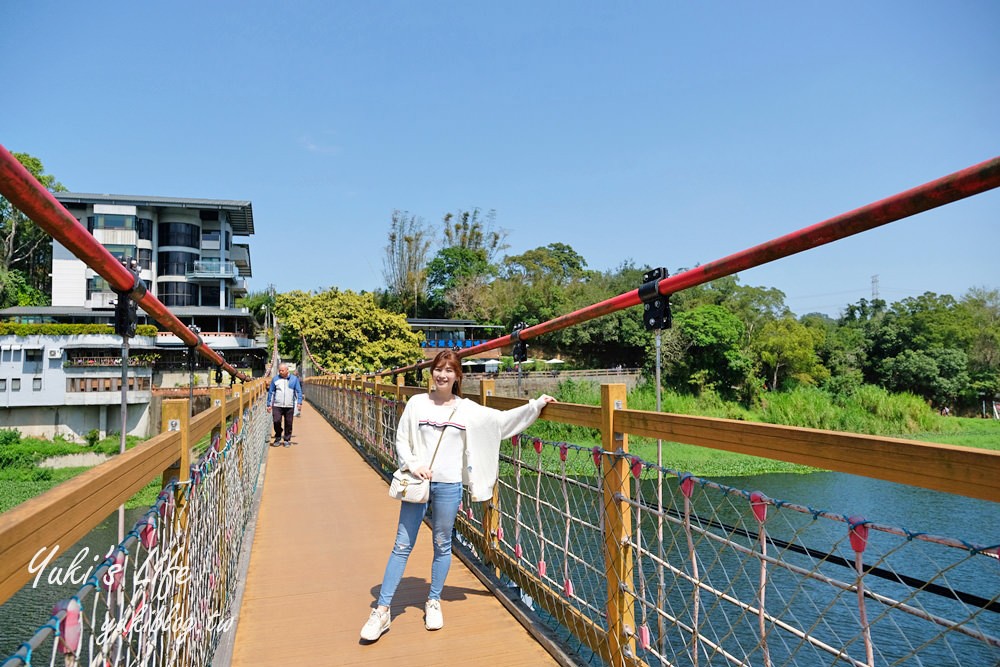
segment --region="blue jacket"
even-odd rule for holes
[[[302,404],[303,398],[301,382],[297,376],[290,374],[287,379],[283,378],[279,375],[274,377],[269,385],[266,402],[268,406],[287,407],[294,407]]]

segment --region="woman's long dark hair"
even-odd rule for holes
[[[436,368],[444,366],[449,366],[455,371],[456,377],[452,390],[452,393],[457,396],[461,396],[461,386],[463,377],[463,373],[460,359],[454,351],[447,349],[443,349],[434,358],[431,365],[431,373]]]

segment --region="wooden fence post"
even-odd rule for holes
[[[209,389],[211,408],[217,408],[219,411],[219,422],[218,431],[220,440],[219,443],[218,451],[224,450],[226,433],[226,405],[227,397],[225,388],[217,386]],[[213,427],[213,433],[217,430]]]
[[[241,388],[235,390],[235,396],[238,400],[238,412],[234,420],[237,425],[237,433],[248,426],[244,422],[244,417],[245,401],[244,392]],[[237,449],[237,458],[238,470],[242,479],[244,461],[243,463],[244,446]]]
[[[482,520],[483,542],[485,546],[484,561],[495,565],[495,573],[498,577],[500,573],[496,565],[495,553],[499,547],[498,529],[500,525],[500,502],[499,493],[500,485],[498,480],[493,489],[492,500],[482,502]],[[482,379],[480,383],[480,401],[483,406],[487,405],[488,398],[495,394],[495,380]]]
[[[631,510],[628,502],[614,498],[617,494],[626,499],[630,498],[629,460],[624,456],[613,456],[605,454],[602,458],[604,523],[605,529],[604,546],[607,589],[607,604],[609,664],[613,667],[623,667],[626,663],[626,650],[630,655],[635,656],[635,620],[633,588],[633,572],[632,553],[628,544],[632,536]],[[614,430],[614,412],[626,408],[626,386],[622,384],[606,384],[601,386],[601,420],[602,446],[605,451],[628,454],[628,435]]]
[[[163,471],[162,486],[166,486],[170,481],[172,477],[176,476],[179,482],[185,482],[189,480],[190,470],[190,435],[189,431],[190,417],[189,399],[167,399],[163,401],[161,409],[161,432],[179,431],[181,440],[179,448],[179,461]]]

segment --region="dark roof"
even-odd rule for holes
[[[200,210],[223,210],[228,212],[234,235],[246,236],[254,233],[252,205],[250,201],[168,197],[57,192],[53,194],[57,200],[64,204],[94,204],[127,205],[154,208],[192,208]]]
[[[421,318],[407,318],[407,322],[411,327],[422,328],[448,328],[465,327],[488,328],[505,328],[500,325],[479,324],[473,320],[445,319]]]

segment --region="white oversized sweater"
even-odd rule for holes
[[[457,399],[454,414],[449,415],[451,408],[446,409],[447,424],[437,424],[446,431],[445,439],[459,432],[464,440],[465,459],[462,469],[462,481],[469,489],[473,502],[490,500],[498,474],[500,441],[524,430],[537,419],[546,403],[542,396],[522,406],[503,411],[483,406],[469,399]],[[439,437],[424,437],[420,431],[421,420],[427,425],[429,414],[439,420],[442,408],[433,405],[429,394],[418,394],[409,399],[397,427],[395,446],[401,469],[414,470],[430,463]],[[446,449],[444,442],[438,456]],[[435,462],[434,469],[440,466]]]

